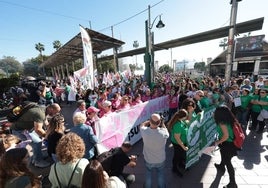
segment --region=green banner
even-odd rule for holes
[[[202,150],[209,146],[210,144],[214,142],[217,134],[215,121],[214,120],[213,115],[216,108],[216,106],[213,106],[206,109],[196,116],[190,123],[188,132],[187,136],[188,146],[189,150],[187,151],[186,158],[186,168],[188,168],[199,160],[202,154]]]

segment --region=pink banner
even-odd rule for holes
[[[128,141],[132,144],[134,144],[141,139],[139,128],[140,124],[149,119],[152,113],[158,113],[167,114],[169,107],[168,100],[168,96],[157,98],[138,105],[134,106],[129,109],[123,111],[111,113],[109,116],[105,116],[95,123],[96,131],[97,136],[100,142],[106,146],[107,148],[111,148],[120,146],[124,141]]]

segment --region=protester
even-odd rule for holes
[[[171,119],[168,123],[168,129],[170,130],[171,134],[171,141],[173,145],[174,151],[174,153],[172,163],[172,171],[174,172],[181,177],[182,177],[185,170],[186,160],[186,152],[188,149],[187,137],[188,127],[186,120],[188,116],[188,112],[184,109],[181,109],[173,115]]]
[[[130,107],[129,98],[127,95],[123,95],[125,96],[122,96],[121,100],[120,105],[117,109],[118,110],[123,110],[131,108]]]
[[[234,106],[234,99],[232,95],[232,89],[233,91],[232,87],[228,86],[226,87],[225,87],[223,95],[224,99],[224,103],[228,108],[232,110]]]
[[[37,88],[36,92],[39,97],[38,104],[41,105],[45,106],[46,104],[46,89],[47,91],[46,86],[46,82],[42,81],[41,80],[38,84],[38,88]]]
[[[71,101],[69,99],[69,95],[71,91],[71,85],[70,81],[67,81],[65,84],[64,91],[66,104],[71,105]]]
[[[56,151],[56,147],[61,137],[64,135],[65,127],[64,123],[65,123],[63,115],[59,114],[57,114],[53,116],[49,123],[48,128],[46,134],[47,151],[49,156],[52,157],[53,161],[56,162],[57,162]]]
[[[193,99],[195,103],[195,108],[194,110],[196,114],[197,114],[202,111],[202,107],[200,103],[200,101],[204,96],[204,92],[201,90],[197,90],[194,95],[193,98]]]
[[[103,106],[103,110],[100,114],[100,116],[99,114],[100,118],[104,116],[106,116],[112,113],[113,112],[112,109],[112,105],[111,101],[107,100],[105,100],[102,105]]]
[[[261,134],[261,132],[262,134],[265,126],[265,119],[268,119],[268,99],[267,90],[262,88],[259,93],[260,95],[259,102],[258,100],[257,104],[261,105],[261,110],[257,118],[257,119],[259,122],[259,127],[257,131],[257,133]]]
[[[96,160],[91,160],[85,169],[83,175],[81,188],[126,188],[126,186],[118,177],[114,176],[109,177],[109,175],[104,171],[102,166],[101,163]]]
[[[86,120],[86,115],[79,113],[78,113],[74,115],[73,119],[74,127],[71,128],[70,131],[71,132],[75,133],[80,136],[83,140],[85,144],[85,152],[83,157],[89,159],[93,158],[95,155],[94,149],[94,145],[98,142],[97,138],[93,131],[93,129],[89,126],[85,124]]]
[[[160,115],[156,113],[152,114],[150,120],[147,121],[141,124],[140,127],[141,136],[143,140],[143,152],[145,161],[146,169],[146,173],[145,188],[151,188],[152,184],[152,169],[156,169],[158,173],[157,183],[158,181],[158,187],[161,188],[167,187],[166,186],[164,171],[166,158],[166,153],[165,148],[166,142],[169,136],[169,133],[167,129],[161,119]]]
[[[188,98],[183,101],[181,109],[185,109],[188,113],[188,115],[187,120],[190,121],[198,115],[195,112],[196,105],[195,101],[191,98]]]
[[[121,100],[121,96],[120,93],[114,93],[114,95],[112,99],[111,98],[112,106],[112,110],[115,111],[119,108]]]
[[[175,87],[172,87],[172,88],[168,97],[169,103],[169,115],[168,119],[172,119],[170,118],[176,113],[178,109],[179,103],[178,90],[177,92]]]
[[[52,117],[58,113],[62,112],[61,111],[61,108],[59,104],[58,103],[54,103],[49,105],[46,107],[46,113],[45,111],[46,116],[46,120],[45,124],[48,125],[49,122]]]
[[[135,176],[134,174],[124,173],[123,171],[125,166],[135,167],[136,165],[137,156],[132,155],[128,156],[129,151],[132,149],[132,145],[128,142],[124,142],[120,147],[115,148],[111,164],[110,174],[109,175],[118,177],[125,182],[128,186],[134,182],[135,180]]]
[[[25,188],[29,188],[27,187],[36,188],[40,188],[41,186],[41,179],[32,173],[28,167],[29,160],[30,160],[28,152],[29,151],[25,148],[16,148],[10,150],[3,154],[0,161],[0,187],[5,188],[18,188],[16,187]]]
[[[102,105],[105,100],[107,100],[107,95],[105,91],[99,91],[99,97],[97,101],[97,108],[100,109],[100,112],[104,111],[103,110],[103,106]]]
[[[259,88],[263,87],[264,83],[263,79],[264,80],[265,79],[261,76],[259,76],[257,81],[255,81],[255,86]]]
[[[95,135],[96,135],[95,121],[99,119],[99,118],[98,114],[100,110],[93,106],[90,106],[87,110],[87,114],[86,112],[87,116],[86,123],[84,124],[91,126],[91,128],[92,128]]]
[[[56,83],[56,84],[52,86],[53,91],[55,94],[55,101],[56,103],[61,104],[63,100],[62,99],[62,95],[64,92],[64,88],[61,88],[59,83]]]
[[[57,146],[56,147],[56,153],[58,161],[58,162],[53,164],[51,167],[49,175],[49,181],[51,182],[51,186],[52,188],[61,187],[66,187],[69,185],[68,184],[73,186],[80,187],[81,187],[83,173],[85,168],[89,162],[87,159],[83,158],[85,151],[85,146],[84,142],[81,137],[74,133],[68,133],[61,138]]]
[[[242,94],[240,98],[241,102],[241,106],[239,106],[236,114],[236,118],[237,118],[239,122],[245,130],[246,130],[248,122],[247,118],[248,114],[250,101],[251,101],[250,90],[246,88],[242,89]]]
[[[25,148],[28,144],[32,142],[29,138],[29,140],[25,140],[25,141],[20,140],[20,138],[15,135],[11,134],[2,134],[1,136],[0,134],[1,144],[1,148],[3,148],[3,150],[5,150],[0,152],[0,157],[4,152],[5,151],[7,151],[11,149],[18,148]]]
[[[247,89],[248,89],[250,93],[251,91],[252,93],[253,89],[251,85],[251,83],[249,79],[244,79],[244,83],[240,88],[240,90]]]
[[[223,174],[224,174],[226,165],[229,176],[229,184],[223,187],[230,188],[236,188],[237,186],[235,179],[235,172],[232,164],[231,161],[232,158],[237,155],[237,149],[233,142],[234,136],[233,130],[232,127],[235,121],[237,121],[234,115],[231,111],[227,106],[221,106],[217,107],[214,113],[214,118],[217,125],[218,139],[215,143],[216,146],[219,146],[220,150],[221,157],[221,161],[220,164],[214,164],[217,170]]]
[[[141,96],[141,100],[144,102],[148,101],[152,99],[151,94],[151,90],[150,89],[145,87],[145,93]]]
[[[252,123],[250,127],[249,126],[249,130],[254,131],[256,130],[259,122],[258,119],[257,119],[262,109],[262,107],[259,103],[261,97],[260,95],[260,91],[262,91],[258,88],[257,88],[252,96],[251,96],[252,98],[250,102],[251,104],[251,112],[250,112]]]
[[[136,106],[135,105],[143,103],[141,99],[141,95],[139,93],[135,93],[131,104],[132,106]]]
[[[28,136],[30,136],[32,140],[31,145],[33,149],[33,153],[32,162],[34,166],[42,168],[47,167],[51,164],[43,159],[42,148],[42,139],[46,136],[46,132],[43,127],[46,119],[45,114],[45,107],[36,105],[35,106],[33,102],[33,107],[27,110],[17,121],[13,122],[11,126],[12,132],[13,134],[18,136],[22,141],[27,140],[28,140]]]
[[[80,99],[79,101],[78,99],[76,106],[77,104],[77,107],[73,114],[73,118],[76,114],[80,113],[85,115],[86,113],[86,102],[85,101]]]

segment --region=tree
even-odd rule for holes
[[[62,46],[61,42],[59,40],[55,40],[53,43],[53,48],[57,50],[56,51]]]
[[[19,73],[19,74],[23,72],[23,68],[22,64],[18,62],[15,58],[16,57],[7,56],[3,56],[2,60],[1,58],[0,61],[0,68],[4,71],[5,71],[7,75],[12,74]]]
[[[110,61],[106,60],[108,61],[99,62],[97,63],[97,67],[98,73],[110,72],[114,72],[115,70],[113,60],[108,60]]]
[[[36,45],[35,43],[35,48],[38,52],[39,51],[41,57],[42,55],[42,53],[45,49],[44,45],[41,43],[37,43]]]
[[[24,62],[23,61],[24,69],[24,75],[38,77],[41,73],[38,67],[39,67],[40,60],[37,58],[32,58],[28,60]]]
[[[201,72],[205,71],[205,65],[206,67],[205,62],[196,62],[194,65],[194,69],[198,70],[196,71],[201,71]]]
[[[159,71],[160,73],[167,72],[172,72],[173,70],[169,65],[165,64],[166,65],[163,65],[159,67]]]
[[[129,67],[132,73],[133,72],[136,70],[137,70],[137,68],[135,64],[129,64]]]

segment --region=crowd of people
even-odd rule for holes
[[[140,130],[143,143],[143,154],[146,168],[145,187],[152,187],[152,169],[157,169],[158,175],[157,182],[159,187],[166,187],[164,172],[166,159],[165,147],[168,139],[170,139],[174,149],[172,164],[172,171],[180,177],[185,174],[186,154],[188,149],[187,136],[189,124],[194,117],[205,109],[213,105],[217,106],[214,116],[217,126],[218,138],[214,143],[220,147],[221,159],[220,164],[215,164],[216,169],[224,173],[226,166],[231,182],[225,187],[237,187],[231,159],[238,153],[232,142],[234,137],[231,127],[234,121],[238,120],[245,130],[255,131],[260,134],[264,131],[266,120],[268,116],[268,81],[259,76],[257,81],[250,80],[250,77],[244,77],[232,78],[231,82],[226,86],[220,77],[205,77],[193,79],[177,74],[167,74],[163,75],[157,74],[155,84],[149,87],[142,77],[135,76],[123,81],[117,81],[113,84],[101,83],[94,90],[84,89],[80,82],[76,82],[75,86],[68,81],[64,82],[56,81],[55,83],[42,81],[33,88],[32,83],[26,84],[22,88],[16,87],[19,92],[13,93],[14,106],[28,104],[33,102],[38,104],[29,109],[21,114],[18,120],[10,123],[11,134],[1,134],[1,143],[0,180],[2,187],[11,187],[18,184],[26,186],[30,184],[34,187],[40,187],[40,178],[32,173],[27,166],[27,160],[35,166],[42,168],[51,166],[49,179],[53,187],[72,185],[78,187],[123,187],[130,186],[135,180],[135,175],[122,172],[125,166],[135,167],[136,162],[132,156],[126,155],[132,146],[125,142],[118,148],[117,158],[113,164],[113,173],[106,173],[96,158],[95,145],[99,142],[96,136],[95,121],[103,117],[127,109],[158,97],[167,96],[169,109],[167,123],[159,114],[153,113],[149,120],[140,125]],[[73,125],[68,131],[65,126],[65,118],[61,113],[61,106],[64,102],[66,106],[76,102],[77,107],[72,115]],[[48,155],[54,161],[52,165],[44,159],[42,149],[45,145]],[[29,143],[32,147],[33,154],[30,159],[23,149]],[[71,101],[69,96],[72,91],[75,95]],[[17,160],[13,156],[11,152],[17,154]],[[23,161],[20,165],[17,161]]]

